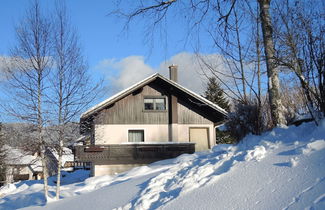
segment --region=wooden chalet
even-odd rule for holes
[[[159,160],[175,157],[184,153],[191,153],[198,151],[208,150],[215,145],[215,126],[223,121],[227,115],[227,112],[215,104],[209,101],[197,94],[185,88],[177,83],[177,66],[169,66],[170,74],[170,80],[157,73],[122,91],[83,113],[80,120],[81,130],[81,134],[88,137],[90,144],[77,146],[75,148],[75,160],[82,162],[92,162],[92,176],[118,173],[126,170],[132,167],[150,163]]]

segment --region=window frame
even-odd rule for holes
[[[143,129],[128,129],[128,134],[127,132],[128,137],[127,141],[130,143],[138,143],[145,142],[145,130]],[[129,135],[131,131],[132,132],[133,131],[142,131],[143,137],[143,141],[130,141]]]
[[[143,111],[146,112],[167,112],[168,108],[168,101],[166,96],[144,96],[143,99]],[[165,105],[165,109],[156,109],[156,99],[163,99],[165,104],[163,105]],[[153,107],[152,111],[151,109],[146,109],[145,106],[145,99],[153,99]]]

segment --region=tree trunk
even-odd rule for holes
[[[43,132],[42,103],[42,70],[38,70],[38,83],[37,81],[38,89],[38,96],[37,105],[38,109],[37,112],[38,118],[37,122],[38,126],[38,135],[40,146],[39,153],[40,151],[42,165],[44,182],[44,193],[46,201],[48,200],[48,179],[47,181],[48,176],[47,163],[45,155],[46,148],[42,132]],[[39,69],[42,69],[39,61],[38,63]]]
[[[48,194],[48,179],[47,181],[48,176],[47,163],[46,158],[44,152],[45,151],[41,151],[41,159],[43,172],[44,186],[44,195],[47,202],[49,197]],[[46,148],[41,147],[42,149],[42,150]]]
[[[268,91],[271,114],[273,126],[280,125],[286,125],[286,120],[283,114],[283,107],[281,102],[280,93],[280,85],[275,56],[275,51],[273,39],[273,29],[271,21],[270,13],[269,8],[270,10],[270,0],[258,0],[260,11],[261,23],[263,35],[265,53],[266,57],[266,61],[268,81]]]
[[[58,163],[57,180],[56,195],[56,199],[59,200],[60,196],[60,192],[61,176],[61,167],[62,163],[63,145],[62,139],[61,139],[59,144],[58,159]]]
[[[261,60],[260,41],[260,23],[259,18],[257,15],[256,22],[256,46],[257,64],[257,71],[258,95],[258,111],[257,109],[258,115],[258,120],[257,124],[258,128],[258,135],[260,135],[262,131],[262,114],[261,89],[261,69],[260,71]],[[257,7],[257,11],[259,11],[258,5]]]

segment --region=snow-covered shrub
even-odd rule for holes
[[[229,116],[228,121],[226,125],[231,135],[236,138],[237,142],[238,141],[242,138],[249,133],[256,134],[260,134],[265,128],[268,123],[267,122],[267,110],[262,110],[267,108],[260,107],[257,102],[253,101],[249,101],[251,102],[242,103],[238,103],[234,105],[234,112],[230,113]]]
[[[233,144],[237,142],[236,138],[234,137],[230,131],[226,130],[222,130],[216,129],[216,143],[219,144]]]

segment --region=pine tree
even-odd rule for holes
[[[230,110],[230,106],[228,100],[225,98],[224,93],[224,92],[217,81],[215,77],[210,77],[208,82],[207,84],[207,88],[204,93],[204,97],[229,112]]]

